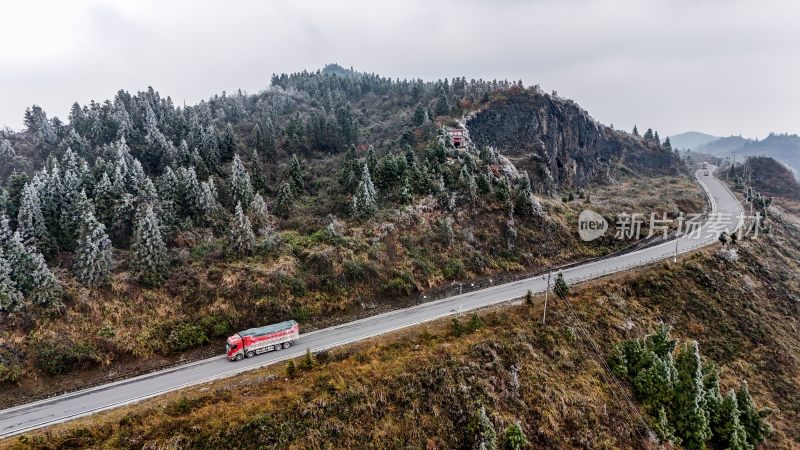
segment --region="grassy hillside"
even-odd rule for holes
[[[299,320],[304,331],[410,304],[420,300],[454,293],[452,281],[514,278],[552,265],[593,257],[631,244],[613,238],[613,218],[620,211],[702,211],[703,201],[697,185],[685,178],[662,177],[648,180],[631,178],[612,186],[587,191],[591,204],[582,199],[544,201],[549,218],[545,223],[521,218],[514,222],[519,234],[514,249],[508,249],[502,230],[507,220],[504,210],[489,203],[470,216],[470,210],[457,211],[451,226],[452,237],[443,234],[442,225],[448,216],[419,206],[380,216],[379,224],[347,225],[339,221],[335,229],[324,225],[301,232],[288,229],[279,232],[279,245],[240,261],[225,257],[226,240],[202,235],[190,235],[176,256],[178,269],[164,287],[144,289],[131,282],[127,270],[116,274],[109,290],[90,291],[75,283],[67,284],[65,307],[58,317],[42,317],[0,330],[0,366],[6,370],[0,401],[7,404],[145,371],[176,362],[219,354],[225,337],[240,329],[287,319]],[[607,238],[586,244],[579,240],[573,228],[579,212],[587,207],[607,216],[612,226]]]
[[[5,441],[7,448],[242,448],[265,447],[288,448],[355,447],[469,448],[488,422],[502,439],[505,429],[518,421],[532,448],[656,448],[622,397],[631,388],[614,384],[601,367],[615,344],[654,330],[661,321],[669,324],[678,340],[696,339],[704,356],[720,369],[723,393],[746,380],[757,406],[774,410],[769,419],[774,429],[762,448],[797,448],[800,444],[800,344],[796,338],[800,320],[800,207],[784,201],[772,207],[770,232],[754,240],[744,239],[737,244],[738,259],[722,258],[715,247],[681,260],[677,265],[665,263],[572,290],[571,307],[551,297],[547,325],[541,325],[541,303],[483,311],[478,318],[463,317],[457,326],[446,320],[316,356],[309,366],[302,360],[295,361],[296,372],[282,365],[228,379]],[[654,419],[636,405],[648,421]]]

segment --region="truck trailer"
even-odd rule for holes
[[[225,348],[227,358],[231,361],[239,361],[245,358],[250,358],[262,353],[288,348],[299,338],[299,326],[297,322],[292,320],[256,328],[251,328],[235,334],[227,339]]]

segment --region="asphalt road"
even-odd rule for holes
[[[303,355],[307,348],[314,352],[331,348],[454,314],[521,298],[529,290],[535,293],[545,292],[547,284],[546,276],[537,276],[399,310],[301,335],[295,346],[285,350],[268,353],[234,363],[230,362],[222,355],[182,366],[124,380],[7,409],[0,411],[0,437],[6,437],[142,400],[184,387],[232,375]],[[739,224],[739,217],[744,213],[741,205],[727,188],[712,175],[706,176],[698,170],[697,177],[708,194],[712,208],[709,219],[700,230],[699,237],[687,236],[633,252],[595,261],[563,270],[564,280],[572,284],[674,257],[677,248],[678,253],[684,253],[716,241],[721,231],[733,231]]]

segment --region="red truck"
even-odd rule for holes
[[[270,351],[289,348],[299,336],[299,326],[297,322],[293,320],[283,322],[279,323],[257,328],[251,328],[240,332],[228,338],[225,346],[227,358],[231,361],[240,361],[245,357],[250,358],[256,355]]]

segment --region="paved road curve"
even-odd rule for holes
[[[221,356],[40,401],[0,411],[0,437],[6,437],[134,402],[187,386],[228,376],[303,355],[307,348],[316,351],[327,349],[457,313],[520,298],[529,290],[537,294],[546,290],[546,281],[541,275],[530,278],[379,315],[337,326],[301,335],[296,346],[277,352],[268,353],[234,363]],[[716,241],[721,230],[730,231],[735,229],[743,212],[741,205],[727,188],[713,176],[706,176],[699,170],[696,175],[711,200],[712,212],[699,239],[684,237],[630,253],[596,261],[567,269],[563,273],[566,281],[571,284],[673,257],[676,251],[683,253]]]

